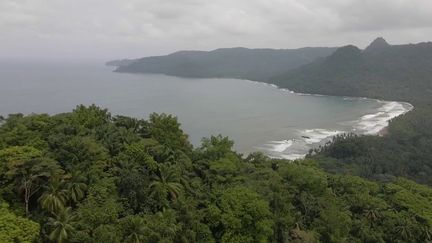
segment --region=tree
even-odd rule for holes
[[[0,242],[16,242],[29,243],[38,241],[39,237],[39,232],[40,228],[39,224],[26,218],[20,217],[9,211],[7,204],[1,202],[0,207]]]
[[[111,118],[111,114],[109,113],[107,109],[103,109],[93,104],[93,105],[87,107],[83,105],[78,105],[74,110],[72,113],[72,119],[75,123],[85,127],[89,129],[93,129],[109,122]]]
[[[224,229],[221,242],[268,242],[273,234],[272,226],[273,227],[272,217],[268,203],[259,195],[250,189],[243,187],[235,187],[224,191],[218,204],[221,211],[220,219]]]
[[[122,127],[132,131],[133,133],[137,134],[141,137],[144,138],[148,138],[150,137],[149,124],[147,121],[129,117],[121,116],[115,116],[113,119],[114,125],[118,127]]]
[[[45,185],[50,177],[55,174],[58,175],[63,173],[59,165],[51,159],[43,157],[41,152],[35,148],[23,146],[24,147],[13,147],[0,151],[0,160],[5,161],[8,168],[7,174],[12,180],[16,186],[18,195],[22,195],[25,205],[25,212],[28,217],[30,212],[29,206],[31,198]]]
[[[173,150],[180,150],[188,154],[191,152],[192,146],[188,140],[188,135],[186,135],[180,127],[180,123],[178,122],[177,118],[171,115],[151,113],[150,117],[150,121],[149,125],[151,136],[156,139],[160,143],[168,147]]]
[[[147,236],[149,230],[146,226],[146,222],[145,221],[142,217],[136,216],[129,216],[121,220],[122,221],[124,234],[124,242],[137,243],[141,243],[145,242],[146,234]]]
[[[87,185],[84,183],[86,179],[80,172],[74,171],[66,183],[66,187],[68,192],[68,196],[73,203],[77,203],[79,201],[84,198],[86,190],[87,190]]]
[[[67,201],[68,195],[67,191],[64,187],[64,182],[59,180],[60,179],[52,179],[47,186],[44,186],[45,190],[45,191],[41,196],[39,199],[39,202],[42,208],[49,211],[51,213],[59,212],[59,211],[63,209]]]
[[[201,147],[199,150],[202,154],[203,157],[209,160],[217,160],[224,157],[228,154],[230,154],[234,153],[232,150],[234,143],[234,142],[227,137],[223,137],[222,135],[217,135],[219,136],[212,136],[209,138],[203,138]]]
[[[159,169],[155,176],[153,176],[153,180],[149,186],[152,190],[150,196],[156,197],[162,205],[162,207],[166,207],[168,203],[167,198],[171,201],[175,201],[179,196],[182,191],[183,187],[179,182],[179,178],[178,171],[174,168],[167,165],[161,164]]]
[[[88,194],[84,200],[77,205],[75,212],[77,216],[77,220],[74,226],[79,237],[78,240],[87,239],[85,242],[99,242],[101,236],[104,240],[107,238],[103,234],[106,230],[115,226],[121,212],[122,206],[118,201],[116,188],[112,178],[100,178],[88,188]]]
[[[59,211],[56,213],[54,213],[54,217],[50,217],[48,220],[48,224],[51,228],[51,232],[48,237],[51,241],[59,243],[67,242],[67,241],[71,236],[71,235],[74,230],[72,223],[75,219],[75,217],[72,213],[72,211],[70,207],[66,208],[64,208]]]

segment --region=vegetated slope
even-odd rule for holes
[[[301,92],[346,96],[358,96],[410,102],[416,106],[414,110],[403,116],[394,120],[389,127],[389,134],[383,138],[368,136],[364,137],[344,136],[337,138],[335,142],[330,144],[319,150],[315,157],[321,157],[321,165],[330,171],[350,173],[380,180],[387,180],[395,175],[408,177],[422,183],[432,184],[432,116],[432,43],[426,43],[390,46],[383,39],[379,38],[363,51],[353,46],[340,47],[333,55],[271,79],[277,85]]]
[[[330,55],[336,48],[312,48],[290,49],[258,49],[236,48],[225,48],[211,51],[182,51],[164,56],[145,57],[134,61],[128,65],[122,65],[117,68],[116,72],[149,73],[157,73],[185,77],[208,78],[239,78],[255,80],[265,80],[273,76],[281,74],[292,69],[311,62],[318,58]]]
[[[432,95],[432,43],[425,43],[405,45],[397,45],[393,46],[386,43],[383,39],[379,38],[363,51],[354,46],[349,46],[341,47],[331,55],[325,58],[278,76],[273,77],[271,81],[282,87],[286,87],[297,91],[336,95],[363,96],[393,100],[403,100],[415,103],[422,102],[420,103],[429,102]]]
[[[163,114],[152,114],[148,120],[144,120],[121,116],[112,117],[108,111],[94,106],[78,106],[73,112],[50,116],[45,114],[25,116],[18,114],[7,116],[0,127],[0,241],[8,242],[210,242],[430,242],[432,227],[432,189],[401,178],[395,178],[391,183],[376,183],[358,177],[326,174],[311,160],[291,162],[284,160],[271,159],[259,153],[254,153],[245,158],[232,150],[233,142],[221,136],[204,139],[201,146],[194,150],[175,117]]]

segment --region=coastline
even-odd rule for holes
[[[271,83],[242,79],[244,80],[262,85],[268,86],[297,95],[304,96],[314,96],[321,97],[325,96],[330,97],[339,97],[344,99],[361,100],[371,100],[382,104],[375,113],[367,114],[354,121],[353,131],[333,131],[317,128],[304,130],[312,133],[306,135],[310,139],[304,139],[303,144],[311,149],[316,148],[331,140],[335,136],[343,134],[354,133],[365,136],[368,135],[383,137],[388,135],[389,131],[388,127],[391,120],[406,114],[414,109],[413,105],[407,102],[401,101],[388,101],[375,98],[361,97],[341,96],[317,94],[298,93],[288,89],[280,87]],[[271,141],[266,145],[275,147],[272,149],[267,150],[267,155],[274,158],[285,159],[294,161],[298,159],[303,159],[308,153],[298,153],[298,149],[287,153],[282,153],[288,150],[294,145],[293,141],[298,140],[293,138],[281,141]],[[279,155],[274,155],[276,151]]]
[[[374,101],[378,103],[376,108],[370,113],[346,122],[353,125],[337,130],[315,127],[303,128],[296,130],[294,136],[282,137],[277,141],[268,141],[262,144],[256,145],[250,149],[264,152],[267,156],[275,158],[293,160],[304,158],[308,153],[310,149],[315,149],[330,141],[334,136],[352,133],[360,135],[385,136],[389,134],[388,127],[391,120],[405,114],[415,108],[412,104],[401,101],[388,101],[375,98],[346,96],[314,94],[296,92],[269,82],[260,81],[241,78],[228,78],[212,77],[204,79],[230,79],[241,80],[264,86],[268,86],[284,92],[300,96],[333,97],[349,100],[365,100]],[[186,77],[182,77],[174,76],[179,78],[190,79]],[[160,75],[172,76],[173,75],[161,74]]]

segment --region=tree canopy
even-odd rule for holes
[[[191,145],[176,118],[166,114],[152,114],[148,120],[111,115],[107,110],[94,106],[78,106],[74,111],[51,116],[34,114],[26,116],[18,114],[6,117],[0,129],[0,202],[0,242],[252,242],[430,242],[432,238],[432,188],[395,175],[384,182],[372,181],[355,176],[329,174],[319,167],[322,161],[320,157],[295,161],[269,158],[261,153],[255,153],[245,156],[233,150],[233,141],[221,135],[203,139],[202,145],[196,148]],[[327,147],[325,151],[335,154],[338,160],[350,162],[350,156]]]

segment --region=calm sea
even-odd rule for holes
[[[201,138],[219,134],[229,137],[235,141],[235,148],[241,152],[262,151],[274,157],[296,158],[304,154],[311,148],[336,134],[344,132],[374,133],[386,125],[387,120],[409,109],[406,105],[394,102],[381,102],[377,100],[295,94],[269,85],[245,80],[231,79],[195,79],[181,78],[162,75],[113,73],[111,67],[104,66],[102,62],[17,61],[3,60],[0,64],[0,114],[4,116],[11,113],[47,113],[52,114],[70,111],[78,104],[94,104],[109,109],[113,115],[119,114],[142,118],[147,118],[151,112],[168,113],[177,116],[183,128],[190,136],[191,141],[198,147]]]

